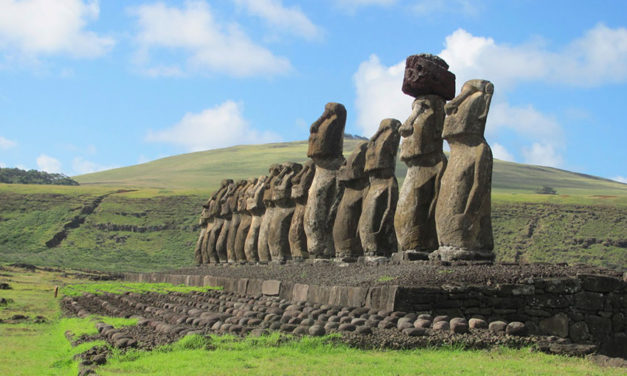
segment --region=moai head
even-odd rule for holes
[[[255,185],[257,182],[257,178],[249,178],[246,183],[244,187],[243,187],[239,196],[238,202],[238,206],[237,210],[242,212],[247,210],[247,200],[251,197],[254,190]]]
[[[444,108],[445,102],[443,98],[437,95],[424,95],[415,99],[412,105],[412,113],[400,128],[400,133],[403,138],[400,155],[401,160],[405,162],[422,155],[442,150],[442,132],[445,115]]]
[[[291,180],[294,176],[296,174],[301,171],[302,165],[298,163],[290,162],[286,162],[281,165],[281,171],[278,175],[273,182],[273,186],[272,190],[273,196],[272,195],[273,200],[279,200],[289,198],[291,197],[291,190],[292,184]]]
[[[299,199],[306,196],[311,185],[315,172],[315,166],[312,160],[309,160],[302,164],[302,169],[296,174],[291,178],[292,188],[291,195],[292,199]]]
[[[489,81],[485,80],[476,79],[467,81],[463,86],[460,94],[445,105],[446,117],[443,130],[442,137],[447,139],[462,135],[474,135],[483,137],[485,128],[486,121],[494,89],[494,85]]]
[[[342,157],[343,147],[343,140],[346,118],[346,109],[342,104],[330,102],[325,105],[324,113],[311,126],[307,156],[311,158],[338,158]]]
[[[378,130],[368,143],[367,148],[365,166],[364,171],[371,172],[378,170],[385,170],[394,172],[395,166],[395,161],[400,139],[399,129],[401,125],[400,121],[395,119],[383,119]]]
[[[279,164],[272,164],[269,168],[269,174],[266,179],[264,183],[263,201],[268,202],[272,200],[272,183],[280,173],[281,167]]]
[[[349,157],[342,166],[339,170],[338,175],[338,180],[341,182],[346,182],[363,178],[367,177],[366,172],[365,174],[364,169],[366,162],[366,153],[368,149],[368,142],[363,142],[358,144]]]
[[[437,56],[429,54],[410,55],[406,60],[404,79],[402,87],[402,91],[406,94],[417,98],[421,96],[433,94],[438,95],[447,100],[453,99],[455,92],[455,75],[448,70],[448,65],[444,60]]]
[[[219,214],[223,216],[228,215],[230,212],[229,200],[234,193],[236,187],[233,181],[229,179],[224,189],[224,193],[222,195],[220,199],[220,212]]]
[[[266,176],[260,176],[257,180],[256,184],[253,187],[251,195],[247,198],[246,209],[249,211],[253,211],[257,209],[261,209],[264,207],[263,202],[263,195],[267,178]]]
[[[236,185],[233,195],[230,197],[228,202],[229,208],[231,212],[234,212],[238,210],[238,206],[239,200],[247,183],[247,181],[245,180],[239,180]]]

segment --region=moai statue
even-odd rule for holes
[[[295,208],[295,203],[291,196],[292,184],[292,178],[301,171],[302,165],[291,162],[283,163],[281,172],[277,178],[273,181],[272,196],[275,207],[273,217],[271,218],[270,229],[268,236],[268,242],[272,260],[273,263],[284,263],[291,258],[289,239],[289,232],[291,223]]]
[[[396,236],[394,230],[394,216],[398,198],[398,184],[394,174],[395,168],[395,161],[400,139],[399,129],[401,125],[400,121],[393,119],[384,119],[375,135],[369,140],[366,154],[365,171],[369,177],[369,187],[364,199],[362,212],[358,223],[359,233],[364,254],[367,258],[388,257],[397,249]]]
[[[455,87],[455,75],[448,71],[448,65],[439,57],[427,54],[411,56],[407,58],[403,89],[405,93],[416,98],[412,105],[412,113],[400,128],[400,133],[403,138],[401,143],[400,158],[408,167],[406,177],[400,191],[394,223],[401,258],[413,260],[420,259],[427,260],[429,254],[439,248],[435,220],[435,211],[441,179],[447,164],[447,160],[443,150],[442,132],[445,114],[444,109],[445,101],[453,98]]]
[[[257,250],[259,234],[263,216],[265,212],[265,207],[263,203],[263,197],[267,176],[260,176],[253,188],[250,197],[247,198],[246,208],[252,217],[249,231],[245,239],[244,251],[246,256],[246,260],[250,263],[255,263],[259,261],[258,251]]]
[[[197,266],[208,263],[208,259],[205,256],[203,249],[203,243],[207,229],[209,218],[207,213],[208,209],[209,202],[203,205],[203,207],[199,221],[199,225],[201,229],[195,248],[194,252],[194,256],[195,262]]]
[[[246,263],[247,259],[245,252],[245,241],[251,226],[252,220],[252,214],[248,211],[247,206],[248,199],[252,197],[257,180],[257,178],[249,178],[245,186],[240,193],[238,203],[238,210],[240,217],[240,223],[237,229],[237,232],[235,237],[234,250],[236,261],[240,263]]]
[[[228,231],[229,232],[232,215],[231,207],[232,203],[232,197],[235,193],[236,185],[231,181],[228,185],[226,191],[220,201],[220,216],[224,221],[216,241],[215,247],[220,263],[228,263],[227,250]]]
[[[227,237],[226,250],[228,263],[232,264],[238,261],[235,252],[235,239],[237,235],[237,230],[240,224],[241,218],[240,212],[238,210],[238,203],[243,192],[246,188],[247,182],[246,180],[240,180],[237,184],[234,193],[229,200],[229,209],[231,213],[231,219]]]
[[[274,214],[274,203],[272,199],[272,186],[274,181],[278,176],[282,167],[277,164],[272,164],[269,169],[269,175],[264,184],[263,199],[263,205],[266,207],[262,219],[259,232],[257,248],[259,260],[260,263],[268,263],[271,259],[268,241],[268,237],[270,229],[270,225]]]
[[[363,256],[363,250],[360,239],[358,225],[362,210],[363,200],[369,184],[368,177],[364,170],[368,143],[364,141],[356,147],[346,162],[340,169],[338,175],[338,182],[343,188],[343,193],[338,207],[333,229],[333,236],[336,252],[336,260],[346,262],[352,262],[356,261],[358,257]]]
[[[491,184],[493,160],[491,149],[484,138],[484,131],[494,87],[491,82],[484,80],[470,80],[463,85],[461,93],[445,106],[446,116],[442,137],[449,143],[451,150],[447,168],[443,175],[436,210],[436,223],[439,241],[439,249],[430,255],[430,259],[440,259],[445,261],[460,260],[494,260],[491,218]]]
[[[309,258],[307,247],[307,240],[304,229],[304,220],[305,206],[307,202],[308,193],[315,173],[315,165],[311,159],[303,164],[302,170],[292,178],[292,184],[291,197],[294,201],[295,205],[295,209],[290,226],[289,233],[290,252],[292,256],[292,260],[296,262]]]
[[[233,181],[230,179],[226,179],[221,182],[221,186],[215,195],[215,199],[209,206],[209,216],[214,218],[211,228],[208,227],[205,236],[207,241],[204,241],[203,248],[208,258],[210,263],[221,263],[216,248],[216,244],[224,224],[224,218],[220,216],[222,205],[222,201]]]
[[[315,174],[308,195],[304,216],[304,228],[307,239],[307,247],[310,257],[317,259],[324,258],[328,259],[335,256],[335,250],[333,240],[333,225],[340,192],[337,183],[337,173],[344,160],[342,153],[343,149],[343,137],[346,119],[346,108],[340,103],[327,103],[323,114],[311,126],[307,156],[311,158],[315,165]]]

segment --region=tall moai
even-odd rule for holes
[[[237,230],[240,224],[241,216],[238,209],[240,197],[245,189],[247,184],[247,180],[239,180],[236,186],[234,193],[229,200],[229,209],[231,213],[231,219],[229,229],[227,236],[227,244],[226,246],[228,263],[235,263],[237,260],[235,252],[235,239],[237,234]]]
[[[360,239],[358,225],[362,210],[363,200],[369,184],[369,180],[368,176],[364,170],[368,143],[364,142],[356,146],[344,165],[339,169],[338,178],[338,182],[343,188],[343,193],[338,207],[333,229],[333,236],[336,252],[336,258],[339,261],[349,262],[356,261],[358,257],[363,256],[363,250]]]
[[[194,250],[194,257],[196,265],[200,265],[208,263],[208,259],[203,251],[203,242],[206,242],[205,238],[206,238],[207,229],[209,221],[208,210],[210,199],[203,207],[199,220],[199,225],[201,230]]]
[[[230,179],[226,179],[221,182],[221,186],[216,193],[213,202],[209,207],[209,216],[213,217],[213,222],[211,228],[207,228],[206,235],[205,233],[206,240],[203,245],[204,251],[208,257],[210,263],[219,263],[220,261],[217,251],[216,245],[224,223],[224,218],[219,214],[221,213],[222,201],[233,181]]]
[[[389,257],[397,248],[396,236],[394,230],[394,218],[398,197],[398,184],[394,173],[397,152],[400,140],[399,129],[402,123],[395,119],[383,119],[378,130],[368,143],[366,154],[365,171],[369,177],[369,187],[364,199],[362,212],[358,222],[359,233],[365,257]]]
[[[307,239],[307,249],[310,257],[317,259],[328,259],[334,257],[335,251],[333,240],[333,225],[335,217],[335,212],[339,199],[338,195],[337,174],[344,160],[343,155],[343,138],[346,119],[346,108],[340,103],[326,103],[324,113],[311,126],[307,156],[312,159],[315,165],[315,174],[308,195],[304,216],[304,228]]]
[[[257,250],[259,234],[263,216],[265,212],[265,207],[263,203],[263,197],[267,176],[260,176],[253,188],[251,196],[247,198],[247,209],[251,216],[251,221],[250,228],[245,239],[244,251],[246,256],[246,260],[250,263],[255,263],[259,261],[258,250]]]
[[[255,186],[257,182],[257,178],[249,178],[245,186],[240,193],[238,201],[238,210],[240,217],[240,222],[235,237],[234,248],[235,258],[238,263],[245,263],[247,259],[245,252],[245,241],[251,226],[252,220],[252,216],[247,207],[248,199],[253,195]]]
[[[445,101],[453,98],[455,93],[455,75],[448,71],[448,66],[444,60],[436,56],[428,54],[410,55],[406,61],[405,74],[402,89],[404,93],[415,98],[412,104],[412,111],[409,117],[400,128],[402,138],[400,158],[407,166],[407,173],[399,194],[399,199],[394,221],[399,251],[404,253],[401,257],[413,260],[420,259],[428,259],[429,254],[438,249],[438,240],[435,219],[435,212],[441,180],[448,161],[443,151],[442,133],[445,115],[444,109]]]
[[[268,241],[268,235],[270,230],[270,226],[275,207],[272,198],[272,186],[274,181],[279,175],[281,168],[279,164],[272,164],[269,169],[269,175],[264,184],[263,203],[265,207],[265,211],[262,218],[259,232],[257,250],[258,252],[259,262],[264,263],[268,263],[271,259]]]
[[[307,240],[304,229],[304,218],[305,208],[307,201],[308,194],[315,172],[315,166],[312,160],[309,160],[303,164],[301,171],[292,177],[292,182],[291,197],[294,202],[295,207],[289,231],[289,243],[292,260],[297,262],[309,258],[307,247]]]
[[[236,186],[234,182],[230,181],[225,192],[220,201],[220,217],[224,220],[220,230],[219,235],[216,240],[215,247],[218,258],[221,263],[228,263],[227,250],[228,233],[230,228],[230,223],[232,216],[231,207],[232,201],[232,197],[235,192]]]
[[[282,163],[282,171],[273,183],[272,194],[275,207],[269,228],[268,241],[271,257],[273,263],[283,263],[291,258],[289,239],[289,232],[291,223],[295,208],[295,203],[291,196],[292,184],[292,178],[302,169],[302,165],[294,162]]]
[[[448,165],[442,179],[436,210],[436,223],[439,241],[439,249],[429,256],[433,259],[440,259],[445,261],[460,260],[494,260],[491,218],[491,185],[493,161],[492,152],[484,137],[484,131],[494,87],[490,81],[476,79],[467,81],[463,86],[460,94],[445,105],[446,117],[442,136],[449,144],[451,148]]]

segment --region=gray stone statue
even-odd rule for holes
[[[272,198],[273,195],[272,190],[273,183],[280,173],[280,165],[274,164],[269,167],[269,175],[265,182],[263,194],[263,203],[265,207],[265,212],[263,215],[259,232],[257,250],[260,263],[268,263],[271,259],[268,241],[268,237],[272,220],[275,208]]]
[[[336,260],[346,262],[352,262],[356,261],[358,257],[363,256],[363,250],[359,236],[358,225],[362,210],[363,199],[369,185],[368,175],[364,171],[368,143],[364,142],[356,146],[346,163],[340,169],[338,175],[338,182],[343,188],[343,193],[338,208],[333,228],[333,237],[336,250]]]
[[[465,83],[459,95],[445,106],[446,116],[442,137],[448,141],[451,149],[448,165],[443,177],[436,207],[436,223],[439,241],[439,249],[430,255],[431,259],[452,260],[494,260],[493,245],[493,236],[491,222],[491,185],[493,158],[491,150],[484,138],[484,131],[494,87],[491,82],[484,80],[470,80]]]
[[[235,191],[229,201],[229,209],[231,212],[231,218],[230,225],[227,237],[227,243],[226,247],[227,253],[227,258],[229,263],[234,263],[238,261],[235,252],[235,240],[237,235],[237,231],[241,221],[241,214],[238,208],[240,199],[246,188],[247,182],[246,180],[240,180],[236,185]]]
[[[265,211],[265,207],[263,203],[263,197],[267,176],[261,176],[257,179],[257,183],[254,185],[252,195],[247,198],[247,209],[251,216],[251,221],[250,228],[246,237],[244,252],[245,250],[246,260],[250,263],[255,263],[259,261],[259,258],[257,249],[260,229],[262,222],[262,218]]]
[[[293,260],[297,262],[308,258],[309,256],[307,249],[307,240],[304,229],[304,218],[305,206],[307,202],[308,193],[315,173],[315,165],[311,159],[304,163],[302,168],[292,179],[292,184],[291,197],[295,203],[295,207],[289,231],[289,238],[290,252]]]
[[[389,257],[397,248],[396,236],[394,230],[394,217],[398,196],[398,183],[394,175],[395,167],[395,161],[400,139],[399,129],[401,125],[400,121],[393,119],[384,119],[380,124],[378,131],[370,140],[367,147],[365,169],[369,177],[369,187],[363,203],[363,207],[358,226],[363,250],[366,257]]]
[[[317,258],[333,258],[335,253],[332,233],[336,207],[339,202],[339,191],[337,183],[337,173],[344,160],[342,153],[343,149],[343,137],[346,119],[346,108],[340,103],[327,103],[323,114],[311,126],[307,156],[311,158],[315,165],[315,174],[308,195],[304,216],[304,228],[307,239],[307,247],[310,257]]]
[[[248,199],[253,195],[255,186],[257,182],[257,178],[249,178],[245,186],[240,193],[238,201],[238,206],[237,210],[240,217],[240,223],[237,228],[237,232],[235,237],[234,250],[236,261],[239,263],[244,263],[248,261],[245,252],[245,241],[249,231],[252,221],[252,214],[248,211],[247,206]]]
[[[220,210],[219,215],[223,220],[223,222],[217,238],[215,242],[215,247],[218,258],[221,263],[228,263],[227,252],[227,244],[228,234],[230,227],[230,223],[232,214],[231,209],[232,199],[236,186],[231,180],[225,192],[220,201]]]
[[[281,171],[279,175],[273,182],[272,194],[273,201],[275,205],[274,213],[271,219],[268,241],[272,262],[277,263],[284,263],[291,258],[289,239],[289,232],[291,223],[295,208],[295,203],[291,196],[292,183],[292,179],[302,168],[301,164],[290,162],[281,164]]]
[[[443,152],[442,130],[445,116],[444,107],[446,99],[452,99],[454,94],[455,76],[448,71],[448,65],[439,57],[427,54],[408,56],[404,80],[403,90],[416,98],[412,105],[412,113],[400,128],[400,133],[403,138],[401,145],[400,158],[408,167],[406,176],[400,191],[394,222],[400,252],[404,252],[403,257],[409,259],[428,259],[428,254],[438,249],[438,241],[435,220],[435,211],[441,179],[447,164],[447,160]]]
[[[209,221],[208,210],[209,204],[211,201],[210,199],[203,207],[199,221],[199,225],[201,229],[194,251],[194,257],[196,265],[200,265],[205,264],[209,262],[208,257],[206,257],[206,253],[204,251],[203,244],[205,237],[210,220]]]

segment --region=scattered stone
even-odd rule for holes
[[[510,322],[507,326],[505,331],[507,335],[518,336],[525,336],[527,333],[527,328],[525,324],[521,322]]]
[[[489,323],[489,329],[490,333],[496,334],[499,335],[505,334],[506,328],[508,324],[506,322],[502,321],[494,321]]]
[[[449,322],[445,321],[438,321],[433,323],[432,329],[436,331],[446,331],[450,330],[450,326]]]
[[[546,334],[555,335],[564,338],[568,337],[569,325],[569,319],[567,315],[563,313],[559,313],[551,317],[540,321],[540,329]]]
[[[406,328],[402,330],[403,334],[407,335],[411,337],[422,336],[426,335],[426,329],[424,328],[420,328],[416,327],[414,328]]]
[[[3,282],[1,283],[0,284],[0,290],[8,290],[13,288],[7,283]]]
[[[315,336],[321,336],[326,334],[326,332],[325,328],[319,325],[312,325],[309,329],[308,331],[310,335]]]
[[[430,320],[424,319],[417,319],[414,323],[414,327],[417,328],[422,328],[426,329],[430,327],[432,323]]]
[[[338,330],[341,331],[347,332],[351,332],[356,330],[356,328],[354,325],[347,323],[339,325]]]
[[[488,324],[485,320],[477,318],[471,318],[468,323],[470,329],[488,329]]]
[[[451,332],[459,334],[466,333],[468,332],[469,326],[467,320],[463,318],[452,318],[449,324]]]

